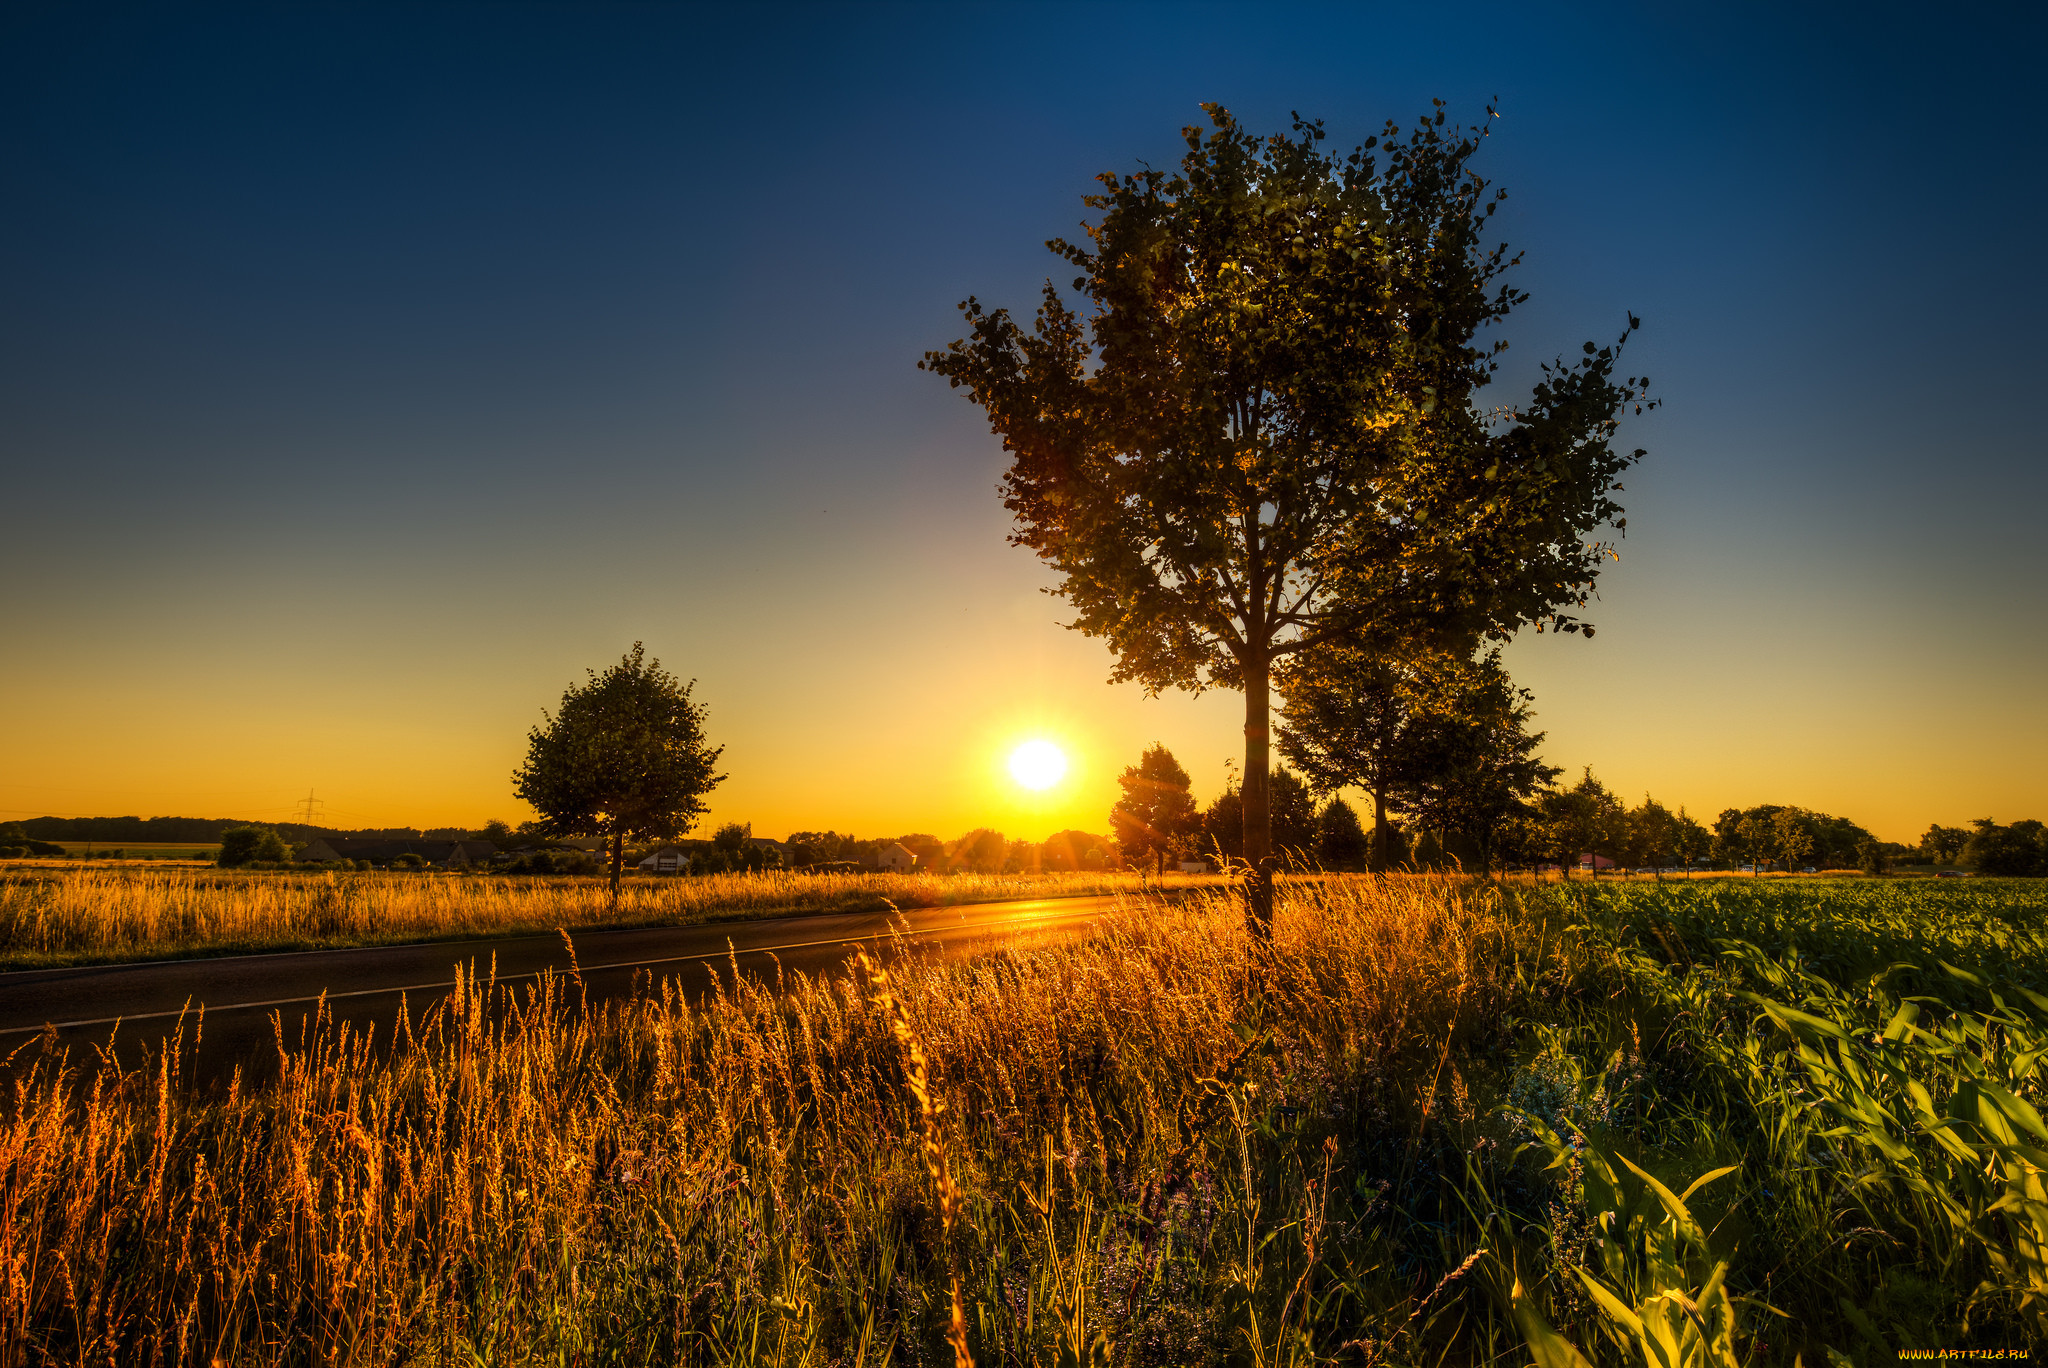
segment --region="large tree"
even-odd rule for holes
[[[1528,400],[1484,413],[1473,403],[1504,343],[1476,339],[1525,297],[1496,280],[1513,261],[1483,238],[1498,197],[1470,167],[1484,130],[1445,128],[1441,105],[1403,140],[1395,126],[1343,157],[1324,150],[1321,124],[1297,119],[1290,133],[1254,137],[1213,104],[1207,128],[1188,127],[1180,170],[1101,175],[1085,242],[1047,244],[1077,270],[1078,309],[1048,280],[1031,329],[971,298],[961,305],[972,334],[922,361],[981,406],[1013,459],[1001,492],[1019,524],[1012,537],[1055,567],[1078,630],[1104,638],[1118,659],[1111,676],[1148,689],[1230,687],[1246,693],[1243,848],[1254,869],[1246,915],[1256,933],[1271,920],[1269,679],[1276,661],[1312,642],[1375,628],[1509,632],[1529,622],[1569,631],[1609,547],[1589,534],[1618,517],[1616,476],[1638,457],[1610,445],[1622,407],[1639,402],[1647,385],[1615,378],[1618,344],[1548,368]]]
[[[709,747],[703,735],[704,709],[689,697],[695,682],[683,683],[647,657],[638,641],[619,663],[566,690],[556,714],[530,732],[528,756],[513,776],[514,792],[541,814],[534,826],[546,836],[600,838],[609,845],[611,898],[616,907],[620,891],[625,840],[667,839],[687,831],[707,809],[703,797],[726,776],[713,772],[722,747]]]

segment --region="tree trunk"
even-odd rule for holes
[[[1383,784],[1378,784],[1371,791],[1374,808],[1374,843],[1369,865],[1372,872],[1385,873],[1389,865],[1388,854],[1390,835]]]
[[[610,902],[612,911],[616,914],[621,896],[623,849],[623,833],[615,831],[612,837],[610,884]]]
[[[1246,705],[1244,785],[1242,789],[1244,852],[1249,871],[1246,894],[1246,926],[1255,939],[1270,940],[1272,931],[1273,879],[1271,855],[1269,661],[1262,652],[1245,661],[1244,682]]]

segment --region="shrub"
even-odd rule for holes
[[[289,859],[289,849],[275,831],[258,825],[248,825],[223,831],[216,862],[219,867],[241,867],[257,861],[278,862]]]

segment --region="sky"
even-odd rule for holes
[[[1702,814],[1770,801],[1847,815],[1890,840],[1979,817],[2048,817],[2048,464],[2034,396],[2044,362],[2038,11],[1925,7],[1141,4],[34,6],[0,8],[0,815],[286,816],[310,792],[332,825],[467,825],[526,816],[509,781],[544,707],[638,642],[694,687],[727,772],[707,822],[751,821],[757,834],[1105,830],[1119,770],[1162,741],[1211,799],[1243,745],[1240,695],[1161,696],[1110,683],[1106,647],[1065,628],[1047,570],[1006,538],[1001,449],[976,410],[915,362],[957,336],[965,296],[1029,309],[1098,172],[1172,163],[1204,100],[1273,131],[1300,110],[1346,147],[1443,99],[1459,121],[1501,110],[1477,166],[1510,195],[1495,223],[1525,256],[1495,403],[1525,392],[1537,363],[1644,319],[1629,356],[1665,403],[1622,431],[1650,454],[1626,481],[1627,534],[1590,610],[1596,637],[1524,636],[1508,649],[1553,763]],[[1003,758],[1034,736],[1067,749],[1068,778],[1039,795],[1008,781]]]

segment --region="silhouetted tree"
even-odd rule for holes
[[[1364,862],[1367,856],[1367,840],[1356,811],[1341,799],[1333,797],[1323,808],[1318,816],[1317,857],[1325,867],[1339,869],[1356,867]]]
[[[1203,842],[1202,853],[1214,855],[1225,861],[1243,859],[1243,803],[1239,788],[1233,782],[1206,809],[1201,817]]]
[[[1528,694],[1513,687],[1495,651],[1470,659],[1449,650],[1414,649],[1403,653],[1334,644],[1302,653],[1278,677],[1286,707],[1280,742],[1282,751],[1322,793],[1349,786],[1362,789],[1374,800],[1374,849],[1391,846],[1388,811],[1398,807],[1415,818],[1413,825],[1437,833],[1432,845],[1440,851],[1454,834],[1465,837],[1484,863],[1493,863],[1497,834],[1558,771],[1536,758],[1544,734],[1527,732]]]
[[[582,686],[570,685],[555,716],[530,732],[528,756],[513,776],[515,794],[539,811],[538,832],[549,837],[596,837],[610,844],[610,890],[614,907],[619,899],[625,840],[668,839],[687,831],[707,809],[703,797],[726,777],[713,771],[723,747],[709,747],[703,736],[704,709],[689,698],[694,682],[683,684],[647,657],[638,641],[620,662]]]
[[[963,867],[979,873],[994,873],[1002,871],[1009,854],[1009,843],[1002,833],[988,828],[980,828],[966,834],[955,843],[951,853],[951,860],[956,867]]]
[[[1389,813],[1399,787],[1416,769],[1433,692],[1426,678],[1434,671],[1454,667],[1453,657],[1422,651],[1404,655],[1337,642],[1298,656],[1280,670],[1276,681],[1285,703],[1279,742],[1281,751],[1323,793],[1350,786],[1364,790],[1373,803],[1375,869],[1389,867],[1381,857],[1389,846]]]
[[[1276,767],[1271,776],[1271,821],[1274,850],[1294,859],[1313,856],[1318,834],[1316,801],[1310,786],[1288,768]]]
[[[1673,822],[1673,851],[1684,862],[1689,876],[1695,863],[1711,853],[1713,840],[1712,833],[1697,820],[1691,817],[1682,804]]]
[[[1418,826],[1436,831],[1439,848],[1447,856],[1458,843],[1489,872],[1503,854],[1502,833],[1529,816],[1529,801],[1562,774],[1560,768],[1544,764],[1537,754],[1546,734],[1529,732],[1530,694],[1512,685],[1495,651],[1426,676],[1423,706],[1397,788],[1402,806]]]
[[[1102,866],[1101,852],[1111,844],[1111,838],[1073,829],[1053,833],[1043,844],[1044,862],[1046,869],[1075,871],[1088,868],[1087,851],[1097,851],[1096,869]]]
[[[1140,862],[1151,858],[1160,873],[1167,855],[1179,853],[1182,842],[1197,831],[1196,807],[1188,774],[1166,747],[1157,743],[1144,752],[1138,764],[1126,767],[1118,781],[1123,793],[1109,814],[1114,838],[1127,861]]]
[[[1013,458],[1002,491],[1020,526],[1012,536],[1057,569],[1078,630],[1104,638],[1118,659],[1112,677],[1157,690],[1231,687],[1246,694],[1243,851],[1258,875],[1248,883],[1247,920],[1255,934],[1268,934],[1271,910],[1270,671],[1305,645],[1365,628],[1508,633],[1527,623],[1582,631],[1575,616],[1610,548],[1589,533],[1620,521],[1616,477],[1640,456],[1609,444],[1623,406],[1642,404],[1648,383],[1614,378],[1619,344],[1549,368],[1529,399],[1508,411],[1474,404],[1500,350],[1475,338],[1525,297],[1495,280],[1513,261],[1482,243],[1495,200],[1470,166],[1485,130],[1445,128],[1441,102],[1404,141],[1394,125],[1344,158],[1324,151],[1321,124],[1297,119],[1290,133],[1257,138],[1212,103],[1208,129],[1188,127],[1181,170],[1102,175],[1086,244],[1050,243],[1075,269],[1085,317],[1048,281],[1032,330],[970,298],[961,306],[972,335],[921,361],[982,406]]]
[[[1975,821],[1973,830],[1961,853],[1962,863],[1978,872],[1989,875],[2019,877],[2048,874],[2048,830],[2041,821],[2028,819],[2001,827],[1988,818]]]
[[[1920,840],[1919,847],[1922,854],[1929,862],[1939,864],[1952,864],[1959,859],[1971,833],[1964,828],[1944,827],[1938,824],[1932,824]]]

